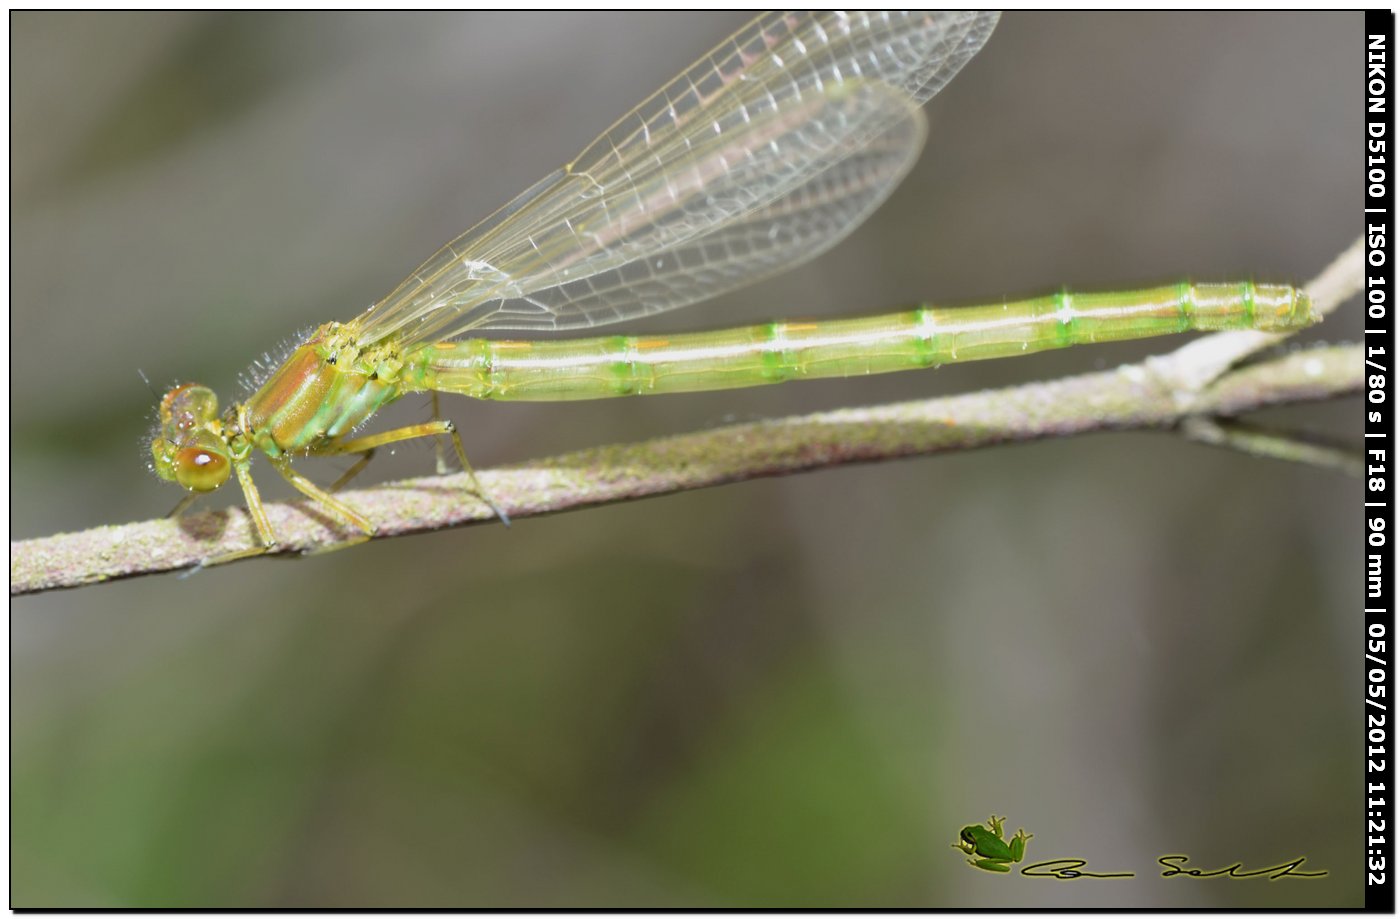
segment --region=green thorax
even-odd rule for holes
[[[246,430],[258,448],[272,456],[304,451],[346,436],[380,408],[403,394],[399,383],[404,364],[392,339],[367,347],[358,346],[351,327],[328,322],[303,341],[243,405]]]

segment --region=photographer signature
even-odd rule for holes
[[[1189,855],[1162,855],[1157,860],[1164,868],[1161,877],[1187,876],[1199,878],[1228,877],[1239,879],[1267,877],[1272,881],[1286,877],[1315,878],[1326,876],[1328,871],[1299,871],[1306,859],[1305,855],[1274,865],[1246,871],[1241,861],[1225,867],[1211,869],[1186,867]],[[1136,876],[1134,872],[1098,872],[1082,870],[1088,863],[1083,859],[1066,858],[1045,861],[1025,866],[1020,873],[1026,876],[1068,880],[1084,878],[1123,878]]]
[[[963,852],[969,865],[988,872],[1010,873],[1013,866],[1024,859],[1027,843],[1033,835],[1020,828],[1010,839],[1006,838],[1004,826],[1006,818],[993,815],[985,826],[976,824],[963,827],[953,847]],[[1274,865],[1246,871],[1242,862],[1219,868],[1186,867],[1190,856],[1177,854],[1162,855],[1156,860],[1164,868],[1161,877],[1185,876],[1199,878],[1229,877],[1239,879],[1266,877],[1271,881],[1287,877],[1306,879],[1324,877],[1329,872],[1300,870],[1307,857],[1303,856]],[[1100,872],[1084,870],[1088,863],[1086,859],[1063,858],[1037,862],[1021,868],[1020,873],[1025,876],[1067,880],[1086,878],[1127,878],[1136,876],[1135,872]]]

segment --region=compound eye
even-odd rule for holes
[[[189,443],[176,449],[172,463],[177,483],[188,490],[198,493],[210,492],[218,488],[228,480],[232,468],[224,443],[212,435],[202,434]]]
[[[160,416],[167,430],[187,431],[216,417],[218,410],[217,396],[206,387],[195,384],[186,384],[173,389],[164,396],[161,403]]]

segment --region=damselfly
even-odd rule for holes
[[[1069,294],[949,310],[922,305],[887,315],[824,321],[780,322],[705,333],[540,341],[465,338],[466,334],[500,330],[578,330],[607,325],[695,303],[811,259],[843,238],[889,195],[915,161],[926,135],[921,105],[944,86],[985,43],[999,18],[992,12],[777,13],[761,15],[613,125],[577,157],[437,252],[391,293],[355,319],[321,325],[222,414],[213,391],[191,383],[166,393],[151,446],[156,473],[197,495],[238,479],[264,551],[277,543],[251,474],[252,455],[260,450],[290,484],[367,538],[374,524],[332,493],[382,446],[418,437],[449,437],[465,470],[471,469],[453,423],[438,419],[365,437],[355,433],[378,409],[408,393],[430,391],[501,400],[563,400],[743,387],[799,379],[870,374],[1025,353],[1075,344],[1222,328],[1297,329],[1315,320],[1307,295],[1287,285],[1186,284],[1120,293]],[[362,454],[337,485],[324,490],[292,468],[294,455]]]

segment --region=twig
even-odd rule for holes
[[[1171,428],[1187,417],[1173,393],[1135,365],[1112,371],[999,390],[869,408],[843,410],[735,426],[632,444],[595,448],[519,466],[478,472],[483,486],[511,517],[519,518],[805,470],[1111,430]],[[210,555],[234,552],[252,545],[252,527],[242,508],[169,520],[149,521],[11,543],[11,593],[15,595],[191,567]],[[1361,392],[1363,361],[1359,345],[1304,350],[1227,375],[1194,405],[1195,411],[1231,416],[1272,405],[1332,398]],[[494,519],[489,509],[469,496],[463,475],[405,480],[345,494],[345,499],[377,524],[377,539]],[[285,553],[325,549],[346,538],[304,501],[266,506]]]
[[[1185,420],[1181,427],[1182,433],[1190,439],[1202,443],[1239,451],[1251,455],[1305,464],[1359,478],[1364,470],[1363,449],[1361,445],[1301,432],[1285,432],[1272,430],[1240,422],[1197,416]]]
[[[1222,332],[1195,340],[1164,356],[1147,360],[1148,367],[1186,396],[1201,391],[1210,382],[1246,357],[1281,343],[1288,335],[1247,330]],[[1364,238],[1359,238],[1306,286],[1316,313],[1323,319],[1361,290],[1364,279]]]
[[[483,487],[513,519],[799,471],[1111,430],[1174,428],[1193,415],[1232,416],[1273,405],[1334,398],[1361,392],[1363,363],[1360,345],[1311,348],[1235,371],[1184,399],[1178,381],[1216,377],[1193,371],[1183,353],[1214,339],[1249,333],[1218,333],[1164,357],[1110,371],[993,391],[758,422],[632,444],[594,448],[522,465],[478,472]],[[11,543],[11,594],[17,595],[198,566],[203,559],[249,549],[254,531],[242,508],[103,528]],[[493,520],[492,511],[470,495],[464,475],[410,479],[341,495],[372,521],[383,538]],[[265,506],[284,553],[326,550],[351,537],[305,501]],[[1347,294],[1347,285],[1319,286],[1330,275],[1326,271],[1312,291],[1318,310],[1329,313]],[[1218,358],[1207,349],[1203,361],[1213,366]],[[1360,274],[1346,263],[1340,275]]]

